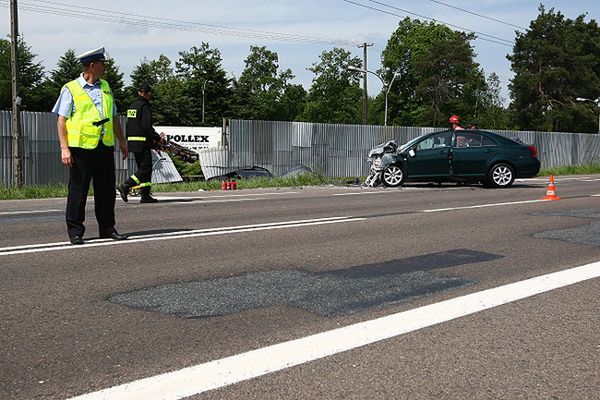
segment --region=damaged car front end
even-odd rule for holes
[[[387,179],[398,180],[397,186],[403,182],[402,174],[404,174],[400,168],[399,171],[390,171],[387,167],[394,163],[398,146],[395,140],[391,140],[376,146],[369,151],[367,159],[370,165],[369,173],[363,185],[373,187],[377,186],[383,182],[383,174],[388,173]],[[398,177],[398,172],[401,174]]]

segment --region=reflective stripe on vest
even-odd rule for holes
[[[85,92],[77,80],[73,80],[65,85],[70,91],[74,100],[75,111],[66,121],[68,147],[77,147],[85,149],[93,149],[97,147],[104,125],[104,134],[102,140],[103,144],[107,146],[114,146],[113,115],[113,98],[108,83],[104,80],[100,80],[102,93],[102,106],[104,115],[110,119],[102,125],[95,126],[94,123],[102,120],[101,114],[87,92]]]
[[[140,136],[131,136],[126,139],[129,141],[146,141],[146,137]]]

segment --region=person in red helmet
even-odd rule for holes
[[[452,115],[449,120],[450,123],[453,131],[457,131],[464,130],[464,129],[460,124],[460,118],[456,115]],[[456,147],[466,147],[467,145],[467,138],[463,135],[458,135],[457,133],[456,138]]]
[[[464,129],[460,124],[461,120],[460,119],[457,115],[452,115],[449,120],[450,125],[451,123],[452,129],[453,130],[464,130]]]

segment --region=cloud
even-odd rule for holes
[[[79,52],[104,45],[128,80],[131,71],[143,58],[154,59],[163,53],[173,61],[178,60],[178,52],[188,50],[204,41],[221,51],[225,69],[240,75],[250,45],[264,45],[279,53],[281,68],[291,68],[300,83],[309,87],[313,75],[305,70],[317,60],[322,51],[331,49],[334,45],[284,42],[263,37],[252,37],[251,30],[345,40],[358,43],[369,42],[384,46],[403,16],[416,17],[402,11],[386,8],[399,16],[388,15],[349,4],[341,0],[307,0],[249,1],[234,0],[208,1],[179,0],[175,2],[149,0],[142,2],[106,0],[93,8],[83,9],[73,2],[73,10],[85,11],[86,18],[68,16],[69,7],[60,3],[29,1],[20,3],[19,26],[26,41],[48,70],[55,69],[58,58],[69,48]],[[510,40],[514,39],[515,28],[494,22],[429,1],[399,3],[391,0],[381,2],[456,25]],[[537,17],[538,3],[527,0],[465,0],[460,3],[461,8],[526,27]],[[506,96],[506,81],[513,75],[505,56],[513,49],[476,39],[473,44],[478,55],[477,60],[487,73],[495,72],[502,77]],[[600,16],[600,2],[556,0],[545,2],[548,9],[553,7],[572,19],[588,11],[591,18]],[[149,25],[163,23],[174,24],[181,29],[194,23],[204,31],[192,30],[161,29],[143,24],[132,24],[131,18],[144,20]],[[369,48],[369,69],[379,68],[380,54],[377,47]],[[217,34],[218,27],[240,28],[236,34]],[[362,50],[355,45],[346,45],[345,49],[362,58]],[[4,21],[10,20],[8,7],[0,7],[0,18]],[[111,15],[119,23],[94,20],[100,15]],[[381,89],[377,80],[370,80],[370,92],[375,93]],[[28,5],[48,8],[48,12],[35,12],[27,9]],[[9,24],[0,26],[0,34],[9,34]],[[384,9],[381,5],[370,3],[373,7]],[[367,0],[353,0],[357,2],[369,3]],[[456,4],[449,0],[441,2]]]

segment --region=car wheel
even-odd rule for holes
[[[381,178],[383,184],[388,187],[395,187],[399,186],[403,183],[405,178],[403,168],[398,165],[389,165],[383,170]]]
[[[491,167],[488,173],[487,182],[491,187],[500,188],[505,188],[509,187],[514,183],[515,175],[513,167],[508,164],[504,163],[498,163]]]

